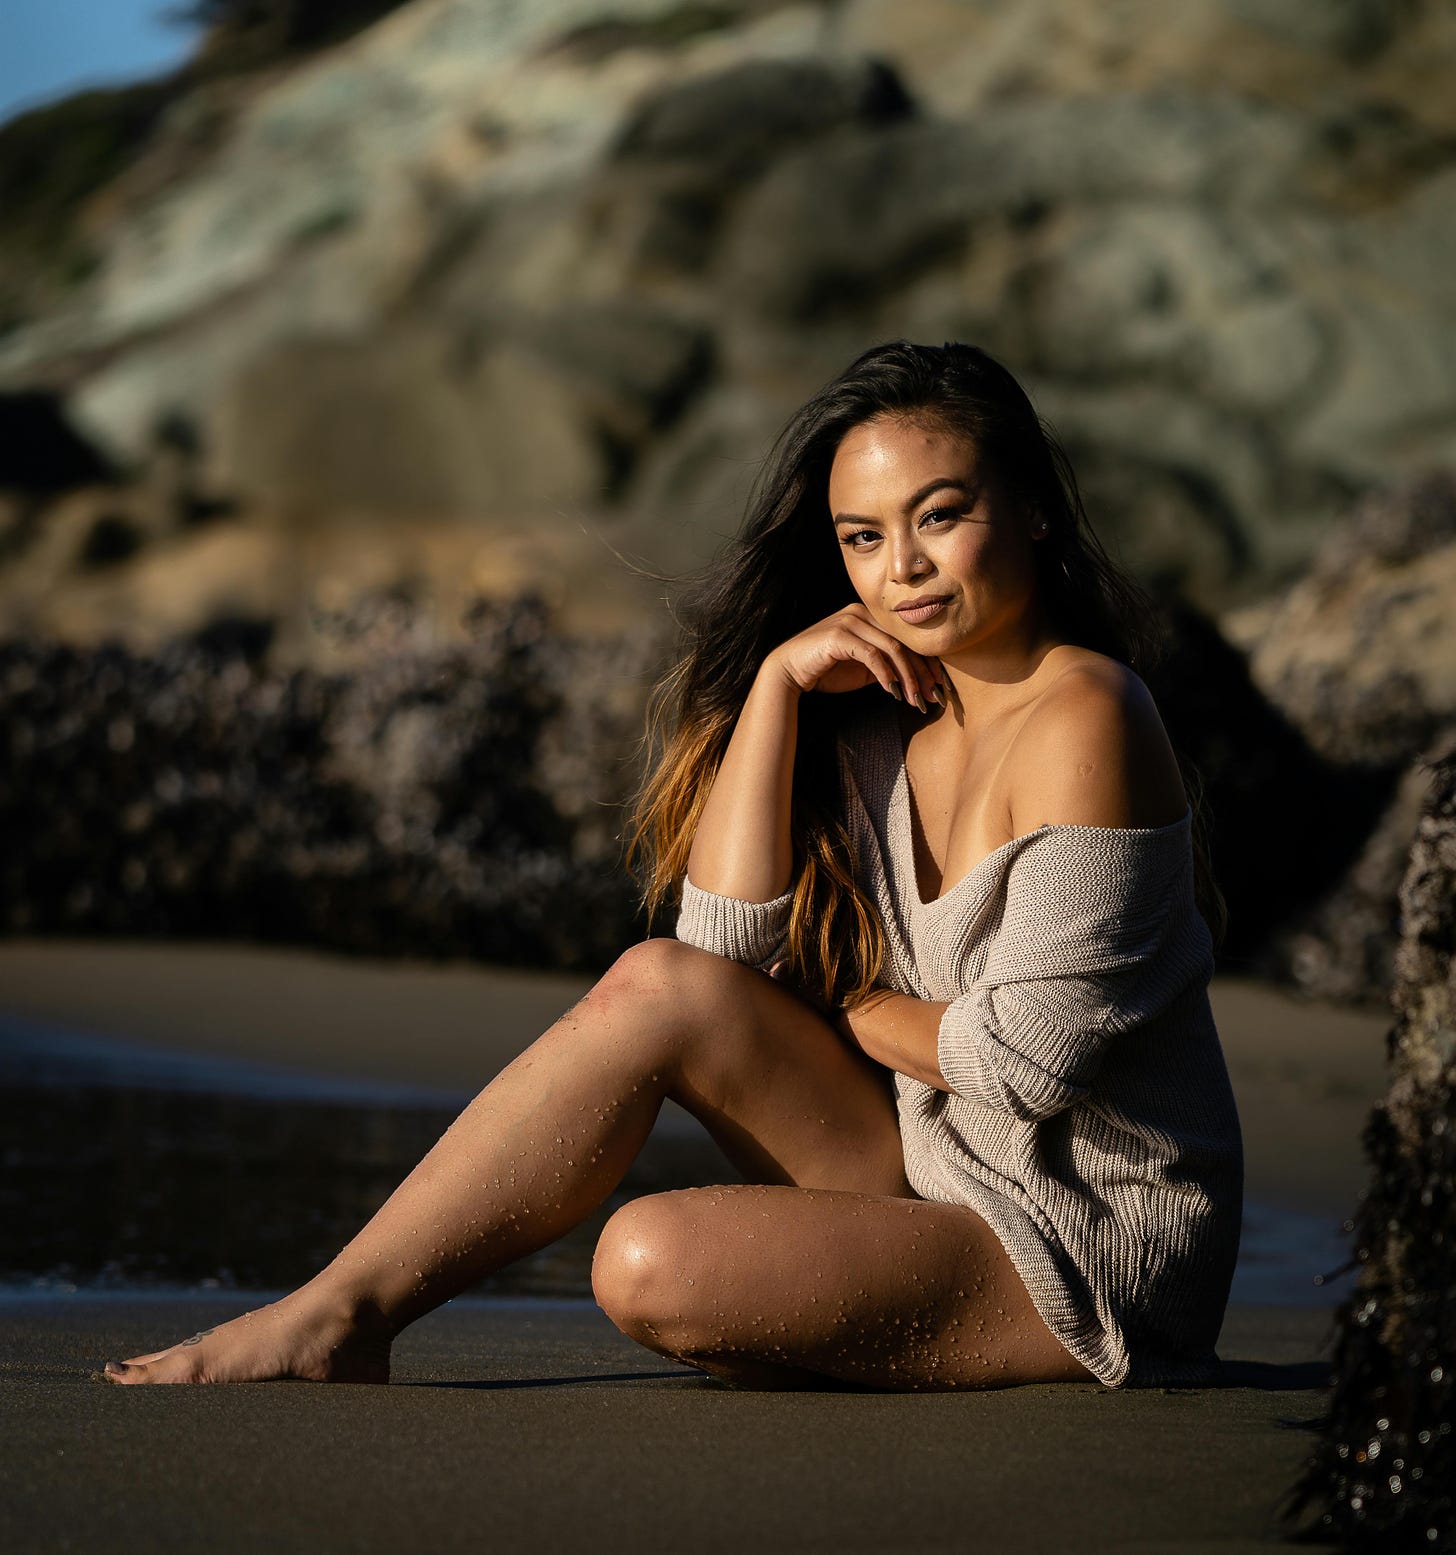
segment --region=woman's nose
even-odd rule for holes
[[[896,581],[908,582],[917,579],[929,570],[930,563],[920,548],[917,538],[900,537],[891,542],[891,565]]]

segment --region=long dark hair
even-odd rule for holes
[[[979,348],[951,341],[938,348],[897,340],[866,351],[797,411],[778,435],[754,485],[740,534],[696,578],[679,606],[680,644],[674,666],[653,690],[645,739],[653,758],[628,820],[628,868],[646,855],[642,900],[649,917],[678,890],[703,805],[752,682],[767,654],[802,629],[856,600],[828,515],[828,477],[838,447],[849,430],[875,417],[894,417],[968,438],[1009,492],[1048,526],[1037,548],[1038,596],[1064,639],[1109,656],[1146,675],[1160,655],[1162,636],[1157,611],[1146,594],[1112,562],[1090,527],[1070,463],[1057,438],[1009,371]],[[850,837],[837,809],[838,785],[834,736],[850,697],[805,697],[800,704],[791,816],[794,862],[794,897],[786,956],[792,975],[830,1006],[859,1003],[876,983],[885,949],[878,915],[855,883]],[[1209,873],[1200,827],[1196,839],[1200,903],[1216,934],[1222,931],[1222,903]],[[1198,812],[1197,776],[1185,767],[1192,803]]]

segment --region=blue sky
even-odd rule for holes
[[[179,63],[190,51],[194,37],[190,30],[164,21],[167,11],[180,7],[177,0],[0,0],[0,122],[17,113],[88,86],[121,84],[161,73]]]

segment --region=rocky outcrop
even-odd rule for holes
[[[1261,690],[1318,755],[1375,795],[1386,794],[1382,811],[1328,893],[1285,929],[1263,959],[1266,967],[1323,997],[1381,1003],[1390,987],[1398,930],[1397,894],[1426,787],[1429,751],[1456,736],[1456,474],[1438,473],[1371,494],[1322,547],[1308,576],[1271,603],[1224,617],[1224,630],[1249,653],[1250,673]]]
[[[1206,853],[1228,909],[1227,933],[1219,949],[1221,970],[1238,976],[1266,967],[1271,940],[1334,889],[1350,869],[1383,806],[1388,785],[1383,775],[1350,770],[1323,757],[1254,682],[1243,654],[1222,636],[1215,622],[1185,604],[1175,603],[1166,610],[1167,643],[1162,663],[1148,677],[1166,727],[1184,765],[1185,786],[1200,798]]]
[[[1448,259],[1456,229],[1456,123],[1448,89],[1456,26],[1450,9],[1361,0],[1194,0],[1173,10],[1149,0],[1104,9],[1058,0],[995,8],[912,0],[688,6],[674,0],[414,0],[342,44],[246,77],[199,78],[146,129],[132,164],[95,191],[78,215],[91,257],[66,283],[66,302],[15,320],[0,342],[0,388],[55,391],[109,460],[148,470],[159,425],[187,424],[204,486],[245,522],[286,534],[321,525],[534,526],[566,511],[651,568],[694,566],[736,525],[754,465],[791,409],[875,338],[969,338],[1009,360],[1068,441],[1095,517],[1138,571],[1222,609],[1296,577],[1353,493],[1449,453],[1456,417],[1456,299]]]
[[[266,623],[224,622],[155,656],[10,644],[0,648],[0,930],[11,933],[110,933],[240,937],[374,953],[406,953],[597,969],[639,933],[631,884],[620,867],[620,804],[636,777],[630,760],[596,764],[607,748],[624,756],[637,729],[639,691],[661,647],[648,632],[604,643],[574,643],[551,633],[539,602],[477,607],[464,624],[464,644],[435,649],[415,604],[388,593],[328,625],[358,661],[352,672],[270,671]]]
[[[1444,471],[1371,493],[1321,547],[1307,576],[1273,602],[1224,617],[1225,628],[1250,653],[1252,674],[1265,692],[1325,757],[1345,763],[1405,763],[1456,716],[1456,472]]]
[[[1290,1508],[1312,1519],[1313,1530],[1346,1549],[1388,1552],[1451,1549],[1456,1543],[1453,1496],[1456,1485],[1456,1439],[1452,1433],[1452,1407],[1456,1400],[1456,1000],[1456,744],[1438,756],[1400,893],[1403,925],[1393,996],[1396,1020],[1389,1037],[1390,1088],[1385,1101],[1372,1112],[1364,1137],[1373,1178],[1354,1220],[1354,1255],[1360,1270],[1356,1287],[1339,1311],[1333,1396],[1320,1441]]]

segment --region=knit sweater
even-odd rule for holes
[[[938,1065],[950,1092],[896,1072],[894,1084],[907,1179],[919,1197],[973,1208],[997,1235],[1050,1330],[1098,1379],[1109,1386],[1207,1383],[1218,1376],[1216,1348],[1239,1244],[1243,1180],[1242,1133],[1206,990],[1213,966],[1210,934],[1194,903],[1190,816],[1150,829],[1046,824],[997,848],[941,895],[926,903],[917,886],[905,751],[894,704],[855,709],[838,736],[840,804],[850,826],[857,883],[878,909],[887,944],[879,984],[918,999],[947,1002],[936,1036]],[[756,904],[703,890],[684,879],[677,938],[766,971],[784,948],[793,892]]]

